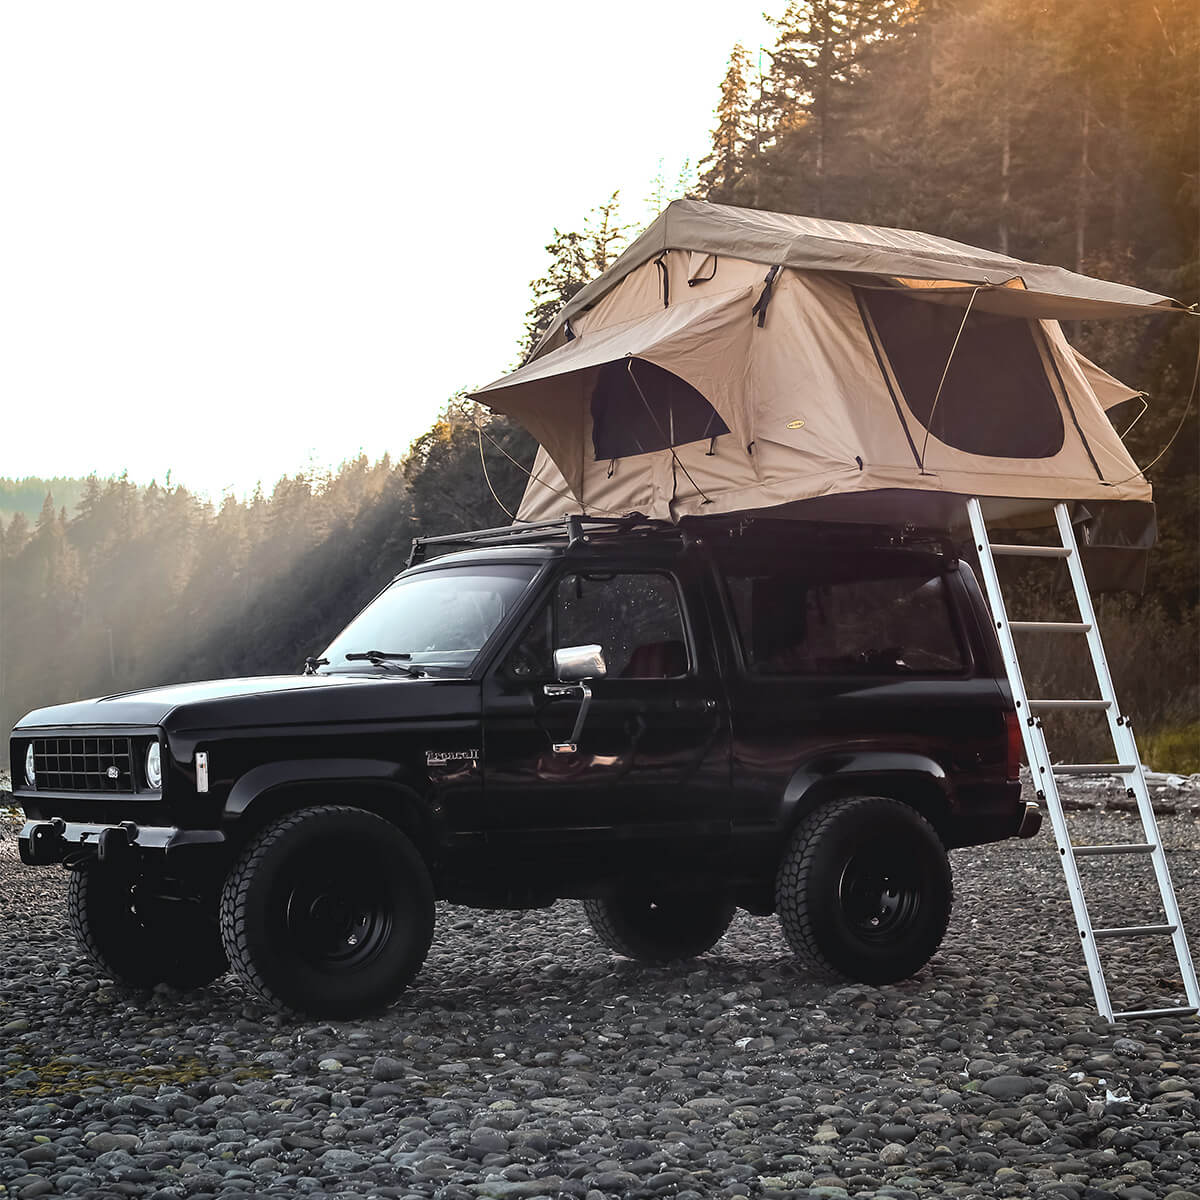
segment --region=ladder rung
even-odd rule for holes
[[[1072,552],[1069,547],[1056,546],[989,544],[993,554],[997,555],[1039,557],[1066,558],[1070,556]]]
[[[1153,1018],[1167,1016],[1196,1014],[1198,1010],[1196,1006],[1181,1006],[1159,1009],[1135,1010],[1113,1013],[1113,1019]]]
[[[1095,763],[1088,764],[1052,764],[1052,770],[1055,775],[1072,776],[1096,776],[1130,774],[1136,771],[1136,766],[1132,764],[1111,763],[1113,764]]]
[[[1029,711],[1036,712],[1063,710],[1082,710],[1105,711],[1110,707],[1110,702],[1102,699],[1029,699]]]
[[[1009,621],[1010,628],[1015,631],[1021,631],[1055,633],[1088,633],[1092,628],[1092,624],[1081,622],[1032,621]]]
[[[1093,936],[1098,939],[1103,938],[1127,937],[1174,934],[1177,926],[1168,924],[1093,929]]]
[[[1102,844],[1072,847],[1074,855],[1078,857],[1146,853],[1151,853],[1158,847],[1154,843],[1131,843],[1129,844]]]

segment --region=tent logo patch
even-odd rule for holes
[[[806,423],[804,419],[795,419],[786,423],[786,428],[790,430],[796,430],[804,427]]]

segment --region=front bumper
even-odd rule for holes
[[[224,833],[218,830],[181,829],[174,826],[139,825],[132,821],[110,824],[68,822],[58,817],[47,820],[30,820],[23,826],[19,838],[20,861],[28,865],[46,865],[95,856],[104,861],[133,856],[142,851],[163,854],[186,847],[221,844],[226,841]]]

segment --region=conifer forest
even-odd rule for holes
[[[656,202],[684,194],[717,202],[923,231],[1162,292],[1189,304],[1200,299],[1200,15],[1195,0],[792,0],[773,16],[773,45],[732,47],[725,76],[713,81],[714,111],[694,118],[712,131],[709,155],[673,189],[658,182]],[[459,397],[447,398],[438,421],[400,454],[373,462],[362,456],[329,473],[302,469],[242,498],[211,502],[172,479],[141,486],[124,477],[0,480],[0,725],[4,734],[24,712],[42,705],[171,681],[295,671],[404,565],[412,536],[507,523],[519,500],[535,447],[526,432]],[[1145,760],[1161,770],[1200,771],[1200,583],[1200,425],[1195,385],[1200,356],[1200,318],[1158,316],[1071,326],[1066,334],[1085,355],[1148,397],[1149,407],[1124,440],[1154,486],[1160,528],[1145,594],[1105,596],[1100,619],[1124,706],[1136,716]],[[636,231],[623,222],[620,197],[601,192],[593,213],[548,232],[546,273],[532,282],[525,327],[513,329],[514,357],[527,353],[563,302],[612,262]],[[1049,659],[1037,668],[1049,678],[1072,668]]]

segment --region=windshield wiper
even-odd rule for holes
[[[368,661],[377,666],[385,665],[395,669],[407,672],[411,676],[416,677],[424,673],[418,667],[407,665],[406,660],[410,660],[412,656],[410,652],[388,652],[373,649],[360,652],[345,653],[344,658],[348,661]]]

